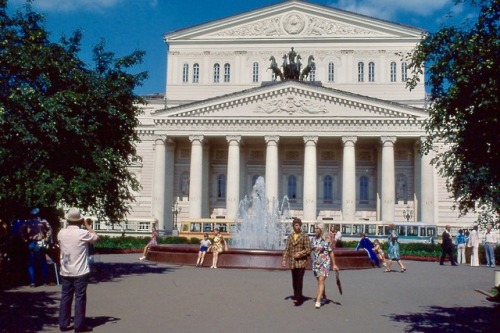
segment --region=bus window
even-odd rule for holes
[[[302,232],[304,233],[308,233],[308,225],[307,223],[303,223],[301,229]]]
[[[384,226],[377,226],[377,235],[381,235],[381,236],[385,235],[384,228]]]
[[[407,236],[418,236],[418,226],[407,226]]]
[[[365,227],[365,234],[370,235],[375,235],[376,233],[376,225],[374,224],[366,224]]]
[[[364,225],[362,224],[353,224],[353,234],[360,235],[364,232],[363,230]]]
[[[191,223],[191,226],[190,231],[193,232],[201,232],[201,223]]]
[[[427,230],[427,236],[428,236],[430,237],[431,235],[433,238],[436,234],[436,228],[432,227],[428,227]]]
[[[236,231],[236,224],[232,223],[229,225],[229,233],[235,233]]]
[[[203,223],[203,232],[212,232],[213,230],[213,223]]]
[[[397,233],[401,236],[406,236],[406,226],[400,225],[402,226],[396,226]]]
[[[216,223],[216,228],[218,228],[220,232],[227,232],[227,223]]]
[[[352,233],[352,225],[350,224],[346,224],[342,225],[342,234],[347,235],[351,235]]]
[[[314,233],[315,231],[315,225],[314,224],[310,224],[309,231],[309,233]]]
[[[391,229],[390,228],[389,226],[384,226],[385,235],[389,236],[390,234]]]
[[[185,223],[183,223],[182,226],[182,230],[183,232],[187,232],[189,229],[189,224]]]
[[[421,237],[425,237],[426,235],[426,229],[427,228],[424,227],[420,228],[420,235]]]

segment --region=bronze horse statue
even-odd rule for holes
[[[271,61],[270,67],[266,69],[268,70],[271,69],[275,75],[275,76],[280,78],[283,82],[284,78],[284,76],[278,65],[274,56],[272,56],[269,59],[270,62]]]
[[[316,66],[315,64],[313,55],[310,55],[308,58],[308,63],[307,65],[303,70],[300,76],[300,80],[303,81],[306,79],[312,70],[315,70]]]

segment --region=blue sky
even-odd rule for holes
[[[139,94],[165,93],[166,47],[162,36],[168,32],[222,18],[282,2],[278,0],[229,1],[223,0],[70,0],[34,0],[33,9],[37,12],[44,14],[46,21],[46,27],[55,42],[63,34],[69,35],[77,29],[82,29],[84,36],[81,58],[90,65],[92,47],[102,39],[106,40],[106,50],[115,52],[117,56],[127,55],[136,50],[145,50],[146,54],[142,65],[135,67],[134,71],[149,71],[149,79],[135,91]],[[431,32],[436,31],[442,24],[464,19],[471,13],[462,6],[454,6],[454,0],[309,0],[309,2],[355,12],[397,23],[418,27]],[[8,0],[9,9],[17,9],[25,0]],[[455,18],[450,20],[450,13]]]

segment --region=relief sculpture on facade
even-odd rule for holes
[[[323,105],[310,100],[303,100],[298,98],[294,96],[290,96],[279,100],[273,100],[266,103],[263,103],[257,106],[256,113],[266,113],[268,114],[285,112],[292,116],[295,113],[322,114],[326,113],[327,111],[326,107]]]

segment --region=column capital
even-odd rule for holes
[[[241,136],[239,135],[230,135],[226,136],[226,139],[228,143],[235,142],[238,144],[240,144],[241,140]]]
[[[355,144],[357,140],[357,137],[355,136],[344,136],[343,135],[342,140],[343,145],[346,145],[348,142],[352,142],[352,144]]]
[[[154,145],[158,145],[165,144],[167,141],[167,137],[164,135],[155,135],[154,138]]]
[[[275,142],[277,144],[279,141],[280,137],[276,135],[267,135],[269,136],[265,136],[264,138],[267,144],[269,144],[271,142]]]
[[[313,142],[315,144],[317,144],[318,138],[318,136],[303,136],[304,143]]]
[[[204,139],[204,136],[202,135],[192,135],[188,137],[191,142],[198,141],[201,143],[203,143]]]
[[[396,142],[397,138],[398,137],[392,136],[384,136],[380,137],[381,142],[384,146],[387,143],[394,144]]]

